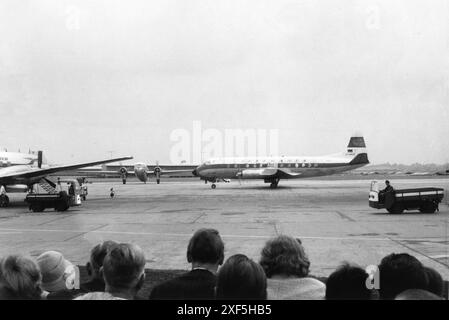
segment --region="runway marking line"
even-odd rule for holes
[[[28,229],[6,228],[0,228],[0,234],[4,232],[15,233],[33,232],[48,233],[77,233],[86,234],[90,233],[111,234],[141,235],[156,236],[170,236],[191,237],[192,233],[166,233],[144,232],[137,232],[97,230],[76,230],[46,229]],[[406,241],[410,240],[419,241],[427,241],[431,238],[422,239],[418,238],[406,239],[396,238],[398,239],[375,237],[330,237],[308,236],[293,235],[301,239],[320,240],[352,240],[356,241],[360,240],[365,241]],[[225,238],[243,238],[266,239],[272,238],[272,235],[263,236],[253,235],[242,235],[222,234],[221,236]],[[443,238],[432,238],[432,240],[437,240]],[[104,228],[104,225],[100,226]]]

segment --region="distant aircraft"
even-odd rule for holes
[[[410,175],[415,176],[422,176],[431,175],[431,173],[429,172],[413,172],[415,173],[411,173]]]
[[[367,165],[369,162],[364,138],[360,136],[355,136],[350,138],[349,143],[345,152],[326,156],[314,157],[296,156],[298,157],[280,157],[232,158],[221,158],[211,159],[205,162],[194,170],[193,174],[199,177],[206,182],[212,182],[212,189],[216,188],[215,183],[223,179],[263,179],[265,183],[270,183],[270,188],[276,188],[281,179],[291,179],[330,175],[358,168]]]
[[[448,170],[436,172],[435,175],[449,175],[449,168]]]
[[[0,187],[3,193],[2,202],[3,207],[9,205],[9,199],[6,192],[28,192],[35,184],[39,184],[45,191],[53,192],[56,184],[45,177],[53,173],[102,164],[119,161],[133,159],[133,157],[124,157],[77,164],[61,165],[50,166],[44,163],[42,150],[36,153],[24,153],[0,152]]]
[[[161,175],[175,175],[177,174],[193,176],[192,171],[198,166],[192,165],[159,165],[158,163],[155,165],[148,165],[140,162],[133,165],[118,165],[106,166],[101,169],[79,170],[76,171],[77,174],[86,174],[84,175],[96,174],[113,175],[120,176],[123,184],[126,184],[128,176],[136,176],[141,182],[147,183],[152,175],[155,177],[157,184],[160,184]]]

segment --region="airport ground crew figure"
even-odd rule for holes
[[[62,188],[59,177],[58,180],[58,181],[55,188],[55,192],[58,193],[62,191]]]
[[[382,190],[382,192],[387,193],[385,192],[390,192],[394,191],[394,189],[390,184],[389,180],[386,180],[385,182],[386,186],[385,189]]]
[[[4,186],[2,184],[0,187],[0,207],[5,207],[7,206],[9,201],[6,194],[6,190]]]
[[[113,188],[111,188],[110,191],[110,197],[111,199],[114,198],[115,193],[114,192]]]
[[[389,180],[387,180],[385,181],[386,187],[384,189],[379,192],[379,200],[380,202],[384,202],[385,200],[385,194],[394,191],[394,189],[390,184]]]
[[[69,191],[69,195],[75,195],[75,189],[73,185],[74,184],[70,184]]]

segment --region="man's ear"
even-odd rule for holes
[[[86,269],[88,276],[92,276],[93,274],[92,266],[90,262],[87,262],[86,267]]]
[[[103,267],[104,266],[100,267],[99,272],[99,276],[106,284],[106,281],[104,275]]]
[[[192,256],[190,251],[188,249],[187,254],[187,259],[188,263],[192,263]]]
[[[136,290],[140,290],[143,286],[145,282],[145,272],[143,272],[143,273],[140,277],[138,282],[136,286]]]

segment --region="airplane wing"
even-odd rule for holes
[[[277,176],[280,178],[291,178],[300,176],[302,173],[293,172],[287,169],[277,169]]]
[[[170,174],[187,173],[192,173],[193,169],[191,170],[161,170],[160,173],[161,175]],[[154,170],[151,170],[147,171],[147,174],[154,174],[155,172]]]
[[[1,174],[0,179],[17,178],[30,178],[44,176],[54,173],[62,171],[72,170],[80,168],[92,166],[100,164],[120,161],[125,160],[133,159],[133,157],[123,157],[121,158],[117,158],[98,161],[85,163],[73,164],[60,166],[56,166],[45,169],[35,168],[30,169],[32,170],[2,175]]]
[[[100,169],[96,170],[77,170],[73,173],[82,175],[97,174],[101,174],[120,175],[120,174],[119,170],[103,170]],[[127,171],[127,175],[135,175],[135,172],[133,171]]]
[[[266,168],[262,169],[246,169],[242,171],[242,175],[245,176],[250,176],[264,178],[272,178],[276,177],[281,178],[290,178],[299,176],[302,173],[294,173],[287,169],[273,168]]]

